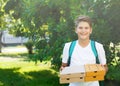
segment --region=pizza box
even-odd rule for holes
[[[82,66],[73,66],[65,67],[60,73],[60,83],[67,83],[74,82],[78,82],[82,81],[83,82],[84,81],[85,71],[84,65],[80,65]]]
[[[84,77],[71,77],[69,78],[60,78],[60,84],[66,83],[79,82],[84,82]]]
[[[81,82],[95,81],[99,81],[104,80],[105,72],[105,70],[103,66],[99,64],[85,64],[87,65],[73,66],[69,66],[64,68],[60,73],[60,82],[61,84],[64,83]]]
[[[105,72],[105,70],[103,66],[99,64],[89,64],[85,65],[85,72],[86,70],[85,79],[84,78],[85,82],[90,81],[99,81],[104,80]]]

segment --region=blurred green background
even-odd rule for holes
[[[75,28],[74,23],[75,18],[80,15],[85,15],[90,16],[93,22],[93,32],[91,36],[91,39],[95,40],[103,44],[105,49],[108,67],[109,67],[109,71],[105,77],[106,86],[119,86],[120,82],[120,26],[120,1],[118,0],[0,0],[0,53],[1,51],[0,58],[0,86],[63,86],[59,84],[59,68],[61,64],[61,61],[62,51],[65,43],[77,39],[77,37],[74,31]],[[29,40],[21,46],[20,47],[25,48],[26,46],[27,51],[18,51],[20,52],[11,51],[11,53],[5,52],[2,51],[6,48],[9,49],[10,45],[7,45],[2,42],[3,30],[8,30],[10,34],[15,35],[13,36],[19,37],[19,36],[28,38]],[[12,48],[15,48],[19,46],[12,45]],[[20,50],[22,49],[17,48]]]

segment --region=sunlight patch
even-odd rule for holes
[[[25,75],[23,76],[27,79],[33,79],[33,77],[29,75]]]
[[[0,86],[4,85],[0,80]]]

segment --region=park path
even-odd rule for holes
[[[3,47],[2,49],[2,53],[7,53],[5,54],[9,53],[7,54],[12,53],[18,53],[27,52],[27,48],[22,46],[18,46],[16,47]]]
[[[1,57],[0,55],[0,62],[9,62],[14,61],[18,61],[19,58],[14,58],[6,56],[8,57]]]
[[[12,46],[10,47],[2,47],[2,54],[9,54],[18,53],[22,53],[27,52],[27,48],[23,46]],[[3,62],[9,61],[10,62],[11,61],[15,61],[19,59],[17,58],[13,57],[15,58],[8,56],[0,56],[0,62],[1,62],[5,61]]]

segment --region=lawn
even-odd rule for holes
[[[63,86],[59,84],[59,76],[58,78],[59,73],[50,67],[50,63],[48,62],[41,62],[43,63],[38,62],[36,66],[33,61],[27,61],[23,58],[18,58],[12,57],[14,58],[6,57],[0,57],[0,86]]]

